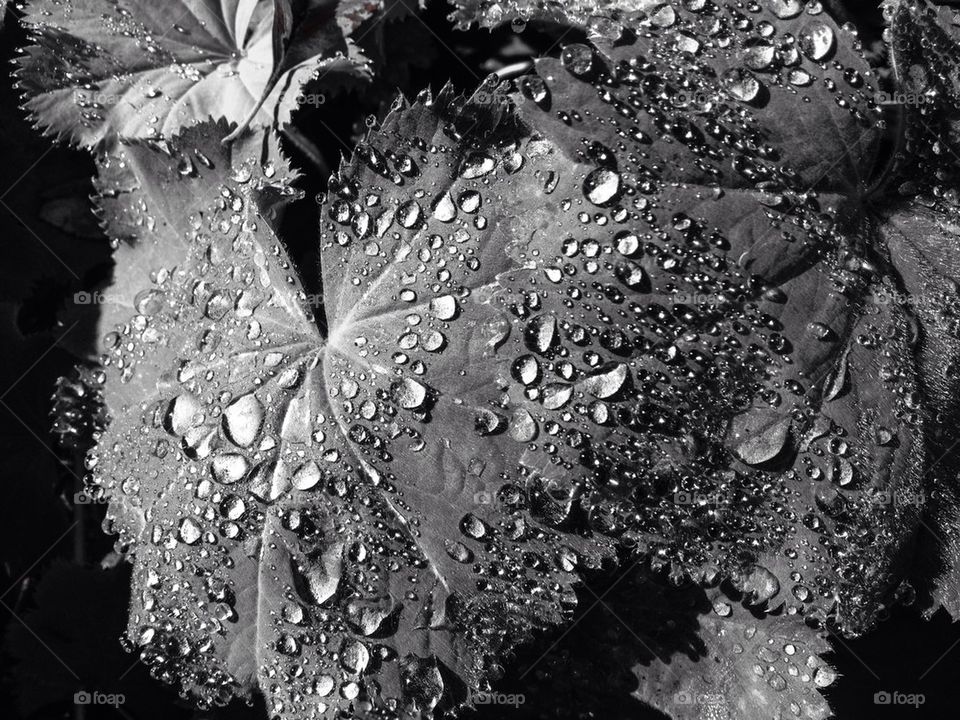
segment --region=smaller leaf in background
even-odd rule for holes
[[[895,82],[894,94],[886,102],[888,109],[899,114],[905,125],[900,144],[891,164],[903,184],[894,189],[905,195],[916,194],[919,186],[936,177],[941,184],[957,188],[957,168],[960,155],[960,9],[932,3],[927,0],[886,0],[882,6],[887,25],[884,32]]]
[[[820,656],[830,650],[830,644],[796,614],[757,614],[737,600],[737,594],[729,594],[718,588],[678,590],[644,579],[635,584],[629,600],[610,608],[632,631],[618,635],[636,659],[631,666],[640,683],[634,694],[677,720],[698,720],[705,717],[732,718],[739,720],[767,720],[771,718],[797,718],[803,720],[823,720],[832,714],[820,690],[831,685],[837,677],[836,672]],[[644,635],[630,628],[633,597],[640,598],[641,608],[659,601],[659,607],[650,607],[648,617],[663,620],[660,632],[669,637],[677,624],[667,619],[681,608],[696,608],[697,645],[684,652],[650,658]]]
[[[231,0],[221,3],[204,0],[176,0],[159,4],[148,0],[69,0],[65,2],[38,0],[28,5],[24,19],[36,43],[28,47],[20,59],[19,82],[27,97],[26,107],[47,131],[83,146],[112,145],[117,138],[169,138],[180,129],[211,118],[257,127],[288,123],[303,84],[322,72],[362,77],[364,62],[339,27],[335,1],[327,2],[283,44],[284,56],[274,63],[274,4],[266,0]]]
[[[884,0],[882,6],[887,25],[885,36],[891,51],[891,64],[899,82],[901,92],[921,94],[942,112],[953,101],[953,107],[948,109],[956,112],[956,103],[960,93],[960,73],[955,48],[960,39],[960,9],[927,0]]]
[[[655,708],[674,720],[768,720],[772,718],[822,720],[831,714],[821,690],[834,682],[837,673],[821,656],[831,648],[824,638],[795,615],[756,613],[732,587],[673,585],[661,574],[636,565],[626,573],[587,583],[581,591],[580,611],[566,633],[529,650],[513,665],[501,691],[504,695],[522,693],[523,702],[516,710],[517,720],[563,720],[600,717],[623,720],[645,717],[644,706]],[[479,720],[501,716],[477,706]]]
[[[273,114],[275,126],[283,126],[289,122],[292,113],[303,100],[297,91],[312,79],[326,79],[327,74],[335,76],[325,83],[335,89],[368,76],[367,60],[349,37],[362,23],[381,10],[382,2],[362,2],[344,3],[337,0],[273,0],[274,10],[272,36],[273,67],[258,101],[247,115],[227,137],[226,142],[238,138],[254,120],[263,107]],[[343,45],[341,57],[323,63],[322,74],[314,59],[327,55],[330,47],[337,47],[339,43]],[[274,92],[281,80],[284,87]],[[296,92],[287,91],[288,86]]]
[[[925,483],[924,494],[925,505],[918,553],[910,571],[922,593],[921,604],[928,616],[943,606],[954,619],[960,619],[960,474],[959,431],[956,421],[960,408],[960,284],[960,208],[947,201],[921,197],[892,205],[878,231],[889,249],[892,263],[900,278],[902,291],[909,302],[917,328],[919,378],[924,410],[929,418],[926,440],[930,456],[935,459]]]
[[[91,206],[87,195],[72,194],[53,197],[44,203],[37,214],[42,220],[72,236],[88,239],[101,239],[103,235],[91,210]]]

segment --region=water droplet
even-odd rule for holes
[[[400,407],[411,410],[420,408],[425,402],[427,395],[427,388],[421,383],[410,378],[405,378],[392,385],[392,393],[394,399]]]
[[[456,299],[450,295],[445,295],[433,299],[430,304],[430,309],[438,319],[446,321],[454,319],[456,316],[458,308]]]
[[[231,484],[243,478],[249,468],[249,464],[244,456],[237,454],[228,454],[215,457],[211,463],[212,473],[215,479],[220,482],[226,484]]]
[[[292,483],[294,488],[301,490],[308,490],[312,489],[320,482],[322,475],[319,467],[316,462],[308,461],[299,467],[294,473]]]
[[[750,102],[757,98],[760,92],[761,86],[759,82],[749,71],[744,68],[731,68],[724,73],[722,79],[723,86],[730,95],[736,99],[743,102]]]
[[[621,178],[619,174],[609,168],[597,168],[590,172],[584,181],[583,190],[588,200],[595,205],[602,206],[615,199],[619,194],[621,186]]]
[[[801,52],[808,57],[816,61],[822,60],[834,49],[835,37],[833,30],[824,22],[817,20],[809,23],[799,32],[798,41]]]
[[[590,374],[578,384],[578,390],[591,395],[600,399],[608,399],[620,391],[625,385],[629,376],[629,371],[625,363],[612,363]]]
[[[801,13],[803,8],[803,0],[767,0],[767,5],[776,16],[782,19],[787,19],[795,17]]]
[[[238,399],[225,409],[223,419],[223,426],[228,438],[239,447],[248,447],[252,445],[258,436],[264,417],[264,407],[252,392]]]
[[[178,535],[181,541],[189,545],[196,544],[200,539],[202,535],[202,528],[191,518],[185,518],[179,523]]]
[[[445,540],[445,546],[446,552],[451,558],[460,563],[470,563],[474,557],[472,551],[459,541]]]
[[[356,674],[360,674],[367,668],[370,658],[369,652],[365,644],[356,640],[347,640],[345,643],[341,653],[341,665],[349,672]]]
[[[770,410],[758,409],[736,416],[731,423],[731,437],[736,455],[746,464],[757,465],[767,462],[778,456],[786,445],[791,423],[789,416]]]
[[[576,76],[581,77],[585,76],[590,73],[593,67],[593,52],[591,48],[578,42],[565,46],[561,54],[561,62],[567,71]]]

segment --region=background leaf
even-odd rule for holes
[[[172,138],[180,129],[209,119],[240,123],[251,118],[255,127],[287,123],[302,85],[322,71],[360,75],[356,65],[363,61],[352,51],[338,26],[332,5],[323,22],[312,24],[310,54],[290,61],[288,48],[281,76],[274,74],[273,41],[273,3],[255,0],[233,0],[225,3],[191,0],[160,4],[128,0],[115,4],[99,0],[73,0],[67,3],[39,1],[29,4],[25,21],[32,30],[37,44],[28,47],[21,61],[20,83],[28,97],[26,106],[50,132],[84,146],[110,145],[116,138],[153,139]],[[294,98],[279,107],[281,95]],[[260,104],[268,92],[271,100]]]

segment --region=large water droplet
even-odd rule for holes
[[[257,437],[264,419],[264,407],[253,393],[240,397],[224,410],[223,425],[228,438],[239,447],[248,447],[252,445]]]
[[[416,409],[421,407],[425,402],[427,395],[427,388],[421,383],[410,378],[404,378],[392,385],[392,393],[395,400],[400,407],[407,409]]]
[[[595,205],[602,206],[615,199],[619,194],[621,186],[621,178],[618,173],[608,168],[597,168],[589,173],[584,181],[583,190],[588,200]]]
[[[800,31],[798,38],[800,50],[808,57],[817,61],[824,60],[834,47],[835,37],[833,30],[824,22],[818,20],[811,22]]]

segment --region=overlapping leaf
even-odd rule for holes
[[[858,55],[855,39],[823,13],[812,13],[797,3],[768,3],[748,15],[727,8],[678,13],[674,24],[608,49],[604,58],[585,46],[567,47],[560,61],[540,60],[537,76],[521,82],[524,121],[565,148],[565,156],[544,179],[544,199],[532,206],[518,199],[508,250],[525,269],[502,278],[502,299],[517,315],[511,340],[501,348],[505,389],[528,422],[521,440],[530,443],[524,463],[564,489],[597,529],[686,569],[718,565],[756,588],[760,605],[783,606],[822,621],[828,614],[849,633],[868,627],[889,592],[920,517],[918,504],[886,502],[889,495],[918,496],[923,450],[908,316],[901,303],[879,304],[870,299],[893,288],[894,277],[879,267],[857,207],[868,184],[881,129],[869,67]]]
[[[111,143],[117,138],[160,139],[172,137],[181,128],[214,118],[261,127],[288,123],[303,84],[321,73],[362,75],[363,61],[339,25],[336,2],[311,3],[286,13],[300,22],[298,34],[279,35],[274,7],[289,8],[289,3],[272,3],[265,0],[233,0],[224,3],[200,0],[154,3],[138,0],[70,0],[54,2],[39,0],[29,5],[25,19],[36,40],[21,60],[20,82],[28,97],[26,106],[47,131],[87,147]]]

